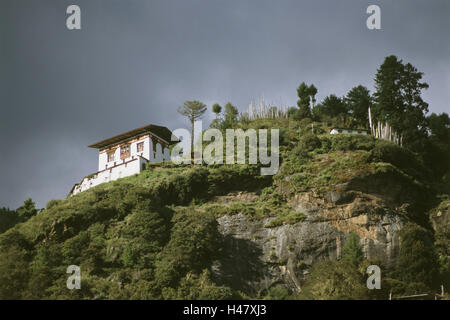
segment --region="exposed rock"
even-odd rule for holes
[[[349,233],[353,232],[358,235],[366,257],[370,259],[378,258],[388,266],[394,262],[399,249],[399,238],[397,233],[406,221],[400,209],[387,206],[382,198],[354,191],[336,191],[321,199],[311,191],[295,195],[289,202],[293,210],[301,211],[306,217],[305,221],[292,225],[285,225],[274,228],[265,227],[273,218],[251,221],[242,214],[218,217],[219,229],[224,238],[222,259],[216,262],[214,270],[218,280],[237,289],[252,290],[256,292],[278,283],[284,284],[295,290],[299,290],[307,272],[308,267],[323,259],[337,259]]]

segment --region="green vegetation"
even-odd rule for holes
[[[387,121],[392,127],[403,135],[405,143],[411,146],[415,144],[417,139],[423,139],[426,135],[427,120],[425,115],[428,111],[428,104],[424,102],[421,96],[422,91],[428,88],[428,83],[421,82],[423,73],[409,63],[405,64],[395,56],[387,56],[377,72],[375,78],[375,83],[376,91],[374,95],[374,99],[375,103],[373,109],[375,119],[382,121]]]
[[[141,175],[133,176],[100,186],[62,201],[51,201],[41,213],[30,218],[26,224],[19,224],[0,235],[0,281],[9,283],[0,290],[0,298],[50,298],[77,299],[81,298],[124,299],[165,299],[193,297],[207,299],[228,298],[235,294],[227,287],[216,286],[211,280],[208,269],[219,250],[219,235],[214,215],[189,204],[203,202],[215,195],[225,193],[239,185],[243,188],[259,188],[271,182],[270,177],[260,177],[257,166],[222,166],[215,168],[203,167],[158,169],[150,165]],[[83,271],[83,289],[72,291],[65,289],[66,267],[72,264],[79,265]],[[31,202],[27,200],[20,212],[30,212]]]
[[[450,184],[450,120],[447,114],[425,116],[426,104],[418,97],[426,85],[420,82],[421,74],[415,68],[389,56],[378,71],[376,77],[377,91],[372,97],[366,88],[358,85],[342,98],[330,93],[321,103],[315,104],[316,87],[302,83],[298,89],[298,106],[288,109],[289,118],[263,118],[252,120],[239,116],[237,107],[228,102],[223,109],[217,103],[212,110],[217,116],[210,126],[223,131],[230,127],[242,130],[280,128],[280,169],[275,176],[260,176],[260,165],[176,165],[172,163],[151,163],[139,174],[101,185],[63,200],[50,200],[45,209],[37,210],[32,200],[28,198],[18,210],[0,208],[0,299],[219,299],[242,298],[287,299],[385,299],[391,291],[395,295],[428,292],[443,283],[447,286],[450,277],[448,215]],[[329,193],[341,191],[347,187],[356,192],[384,195],[392,208],[401,208],[400,212],[408,223],[400,233],[401,247],[395,267],[388,271],[382,281],[382,290],[369,291],[365,285],[367,265],[383,263],[366,260],[356,234],[350,234],[337,261],[323,261],[313,265],[300,294],[277,284],[256,294],[231,288],[217,281],[213,273],[213,264],[223,252],[223,238],[218,229],[217,217],[241,214],[251,221],[264,220],[266,229],[304,223],[306,215],[289,204],[294,196],[307,192],[323,198]],[[365,135],[328,135],[331,126],[350,126],[367,129],[366,117],[369,104],[379,120],[388,120],[407,137],[403,147]],[[73,264],[82,268],[82,290],[66,290],[66,267]],[[180,111],[192,122],[206,111],[206,106],[197,101],[188,101]],[[236,191],[252,191],[257,200],[242,200],[220,203],[215,199]],[[273,248],[269,263],[281,266],[288,263],[277,257]],[[303,273],[311,266],[302,261],[297,261],[297,270]],[[395,112],[386,114],[388,103],[395,103]],[[294,253],[296,248],[289,246],[288,250]],[[399,72],[391,75],[391,67]],[[400,79],[399,87],[391,87]]]
[[[323,300],[341,300],[354,299],[358,300],[370,298],[369,291],[365,285],[365,279],[364,274],[360,272],[352,265],[348,263],[340,261],[333,261],[325,260],[314,265],[309,276],[304,288],[304,296],[306,299]]]
[[[297,89],[297,94],[299,98],[297,102],[298,109],[294,112],[291,111],[291,115],[297,120],[305,118],[311,117],[311,108],[310,104],[314,104],[316,101],[315,97],[318,91],[314,85],[307,86],[303,81]]]
[[[24,202],[24,204],[16,210],[11,210],[8,208],[0,208],[0,234],[11,228],[17,224],[21,222],[25,222],[26,221],[38,213],[38,211],[35,206],[35,204],[31,198],[27,198]],[[55,201],[57,200],[52,200]]]
[[[439,281],[437,281],[438,273],[438,257],[434,247],[431,236],[427,230],[415,224],[410,223],[402,229],[400,234],[401,238],[401,247],[397,262],[397,279],[410,283],[420,283],[426,286],[439,285]]]
[[[346,262],[356,267],[361,264],[364,259],[364,254],[362,248],[359,243],[359,238],[355,233],[351,232],[343,248],[342,249],[341,261]]]

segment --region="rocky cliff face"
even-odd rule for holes
[[[284,284],[295,290],[300,290],[311,265],[323,259],[337,259],[350,231],[358,234],[366,257],[370,259],[380,259],[387,268],[394,263],[399,249],[399,239],[398,232],[406,222],[404,206],[392,202],[392,197],[365,193],[357,190],[350,184],[336,186],[335,191],[328,192],[324,196],[308,192],[297,194],[290,198],[289,205],[292,209],[303,213],[307,219],[296,224],[270,228],[266,227],[273,218],[258,220],[249,220],[244,214],[228,215],[218,217],[219,229],[224,238],[222,259],[215,263],[214,269],[217,280],[238,289],[257,291],[278,284]],[[254,194],[243,193],[226,197],[221,201],[250,201],[258,196]]]

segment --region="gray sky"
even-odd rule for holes
[[[372,90],[375,73],[385,56],[393,54],[417,67],[431,86],[424,96],[432,112],[449,112],[450,88],[450,0],[398,0],[394,1],[366,0],[154,0],[150,1],[138,0],[0,0],[0,178],[0,206],[17,207],[28,197],[32,197],[41,208],[51,199],[65,197],[73,184],[97,169],[97,151],[86,146],[94,142],[151,123],[167,126],[171,129],[189,126],[175,111],[186,100],[198,99],[207,104],[233,102],[242,112],[252,99],[258,99],[263,91],[267,101],[294,106],[296,102],[296,89],[300,82],[314,83],[319,91],[318,100],[332,93],[343,95],[355,85],[362,84]],[[81,7],[82,31],[66,30],[66,7],[74,3]],[[367,30],[366,25],[366,8],[372,4],[380,5],[382,30]],[[205,120],[210,121],[214,117],[210,112]]]

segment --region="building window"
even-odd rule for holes
[[[121,146],[120,151],[120,156],[121,160],[123,160],[129,157],[130,157],[130,145],[128,144],[126,145]]]
[[[110,162],[114,161],[115,159],[115,151],[110,151],[108,152],[107,153],[107,161]]]
[[[137,152],[140,153],[138,152],[143,152],[144,150],[144,142],[141,142],[137,144]]]

